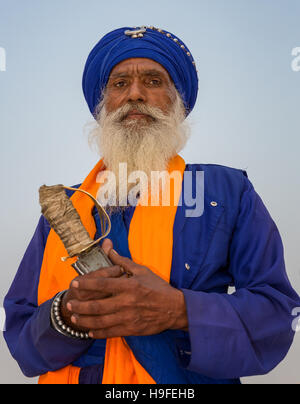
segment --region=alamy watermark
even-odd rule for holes
[[[292,56],[294,57],[292,61],[291,67],[294,72],[300,72],[300,47],[295,47],[292,51]]]
[[[1,47],[0,48],[0,72],[5,72],[6,70],[6,52],[5,48]]]
[[[297,307],[292,310],[292,316],[295,317],[297,317],[293,320],[292,324],[292,328],[294,332],[299,332],[300,330],[300,307]]]
[[[198,171],[193,174],[191,171],[185,171],[182,179],[182,173],[174,170],[171,174],[167,171],[152,171],[150,179],[144,171],[133,171],[128,175],[127,163],[120,163],[117,177],[114,172],[108,170],[100,172],[96,180],[100,184],[97,199],[102,206],[117,206],[122,207],[130,205],[135,206],[139,203],[143,206],[185,206],[185,217],[199,217],[203,215],[204,211],[204,171]],[[128,184],[132,184],[129,189]]]
[[[0,307],[0,330],[1,332],[5,331],[5,322],[6,320],[5,311],[3,307]]]

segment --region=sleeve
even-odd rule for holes
[[[52,328],[50,317],[50,310],[53,298],[38,307],[37,296],[40,273],[46,241],[50,230],[50,226],[44,217],[41,217],[34,235],[27,249],[14,280],[8,293],[4,300],[4,306],[6,314],[6,320],[4,336],[11,354],[18,363],[23,373],[28,377],[35,377],[48,372],[60,369],[70,364],[89,348],[91,341],[83,341],[69,338],[62,335]]]
[[[189,290],[183,290],[187,308],[191,346],[191,353],[188,369],[216,379],[227,378],[231,379],[268,373],[284,359],[292,343],[295,334],[292,328],[293,317],[292,312],[295,307],[300,307],[300,300],[298,295],[291,286],[286,273],[282,240],[275,224],[259,196],[246,176],[243,177],[244,187],[240,203],[240,209],[229,249],[229,265],[228,269],[235,283],[236,292],[232,295],[200,292]]]

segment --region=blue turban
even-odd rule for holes
[[[196,102],[198,90],[198,76],[194,59],[186,46],[179,38],[168,32],[152,27],[148,28],[142,27],[142,33],[135,34],[131,32],[136,29],[124,27],[113,31],[104,36],[96,45],[91,52],[87,60],[83,76],[83,92],[91,113],[94,115],[97,106],[102,98],[102,92],[105,88],[112,70],[116,65],[125,60],[131,58],[148,58],[153,60],[160,64],[167,70],[184,102],[187,115],[191,112]]]

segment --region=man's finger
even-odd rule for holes
[[[102,248],[106,255],[108,256],[111,249],[112,250],[113,248],[113,244],[111,240],[109,239],[104,239],[104,240],[102,244]]]
[[[111,249],[109,252],[109,255],[108,255],[112,263],[121,267],[124,268],[125,271],[130,274],[130,273],[133,274],[134,272],[135,266],[136,266],[134,262],[131,260],[129,258],[120,256],[115,250]]]
[[[116,265],[109,267],[101,268],[98,270],[87,275],[86,277],[89,278],[97,278],[101,277],[108,278],[117,278],[123,275],[124,273],[124,269],[118,265]]]
[[[122,292],[127,289],[128,279],[123,277],[117,278],[107,278],[103,277],[93,278],[89,278],[81,277],[72,282],[72,287],[80,291],[100,292],[104,292],[108,294],[113,294]]]
[[[105,329],[97,330],[90,329],[89,336],[90,338],[97,339],[103,339],[119,337],[124,337],[129,336],[130,332],[129,334],[123,325],[117,325],[110,328]]]
[[[73,288],[73,287],[78,288],[78,281],[82,279],[86,279],[105,278],[116,278],[121,277],[124,273],[124,269],[118,265],[114,265],[114,266],[102,268],[96,271],[94,271],[82,276],[78,276],[71,282],[70,287]]]
[[[99,330],[103,329],[117,326],[121,324],[123,320],[119,313],[114,313],[112,314],[100,316],[92,316],[76,315],[72,315],[71,320],[73,324],[74,324],[81,329],[95,330]]]
[[[110,297],[110,298],[86,301],[72,300],[68,302],[68,308],[72,313],[82,315],[97,316],[101,315],[105,315],[115,313],[119,311],[123,308],[124,304],[124,300],[121,296]]]

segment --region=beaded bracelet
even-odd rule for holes
[[[81,332],[73,330],[72,328],[68,326],[62,321],[60,309],[61,303],[63,296],[66,292],[67,291],[64,291],[57,294],[54,299],[51,308],[51,320],[53,328],[61,334],[68,337],[76,339],[86,340],[90,339],[88,333],[86,332]]]

